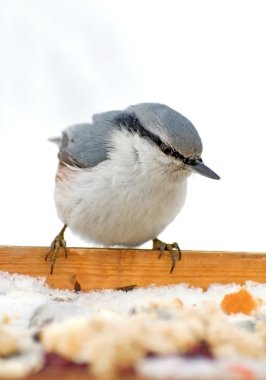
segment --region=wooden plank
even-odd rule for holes
[[[46,277],[47,284],[54,288],[73,289],[77,280],[81,285],[81,289],[87,291],[91,289],[114,288],[130,285],[147,286],[151,284],[164,285],[184,283],[205,288],[212,283],[224,284],[233,282],[241,284],[248,280],[260,282],[266,282],[266,253],[195,251],[183,251],[182,260],[178,262],[173,273],[169,274],[171,263],[169,253],[165,252],[160,260],[158,260],[158,252],[153,250],[129,249],[104,249],[82,248],[68,248],[68,258],[61,252],[58,257],[53,275],[50,274],[50,262],[44,260],[48,247],[30,247],[0,246],[0,270],[15,273]]]

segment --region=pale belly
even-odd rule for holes
[[[58,214],[63,223],[67,224],[69,228],[83,239],[109,246],[114,245],[136,246],[156,237],[176,216],[184,204],[186,193],[186,177],[170,182],[161,176],[148,178],[139,173],[125,174],[108,172],[99,170],[99,172],[77,172],[71,175],[71,183],[58,182],[55,191],[55,197]]]

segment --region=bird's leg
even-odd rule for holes
[[[54,267],[58,252],[59,252],[60,248],[63,248],[65,253],[65,257],[67,258],[67,255],[66,242],[64,238],[64,234],[65,230],[67,227],[67,225],[65,224],[62,229],[59,233],[54,239],[51,244],[48,252],[45,257],[45,262],[50,255],[51,267],[51,274],[53,274]]]
[[[168,244],[156,238],[153,241],[153,249],[158,250],[160,250],[159,256],[158,258],[160,259],[164,251],[166,250],[170,252],[172,261],[172,265],[170,271],[170,273],[172,273],[175,267],[177,259],[178,259],[179,262],[181,259],[181,251],[177,242],[171,243],[173,244]]]

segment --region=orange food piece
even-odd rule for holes
[[[248,291],[242,288],[238,292],[227,294],[224,297],[221,303],[221,306],[224,312],[228,314],[245,313],[243,314],[250,315],[256,309],[258,305],[258,301],[255,299],[253,297]]]
[[[241,379],[246,380],[251,380],[255,379],[255,373],[249,368],[241,365],[235,364],[229,367],[231,370],[233,372],[240,376]]]

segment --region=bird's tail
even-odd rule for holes
[[[49,141],[56,144],[56,145],[60,146],[61,142],[61,138],[59,137],[52,137],[48,138],[48,140]]]

